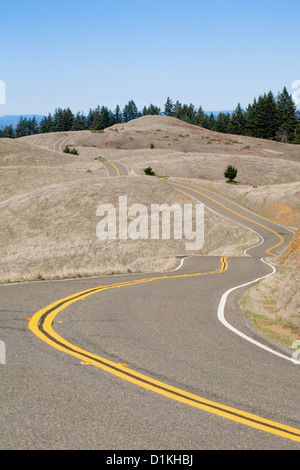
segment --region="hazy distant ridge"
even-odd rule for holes
[[[3,115],[5,116],[0,116],[0,129],[4,129],[6,126],[10,126],[11,125],[14,127],[16,127],[21,117],[21,115]],[[32,119],[34,116],[38,122],[39,122],[45,117],[41,115],[37,115],[31,114],[33,115],[24,115],[22,116],[23,118]]]

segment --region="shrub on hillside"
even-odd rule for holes
[[[80,155],[79,154],[77,150],[78,149],[72,148],[71,150],[69,146],[66,146],[63,151],[65,153],[76,155]]]

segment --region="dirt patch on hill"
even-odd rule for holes
[[[299,228],[293,237],[288,247],[285,252],[284,252],[280,258],[279,263],[281,265],[294,265],[298,267],[299,270],[300,262],[300,228]]]
[[[267,206],[264,211],[268,217],[279,223],[287,226],[296,227],[300,225],[300,212],[294,209],[288,205],[279,201],[274,203]]]

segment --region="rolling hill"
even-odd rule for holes
[[[3,183],[0,188],[1,257],[0,282],[15,282],[27,280],[74,277],[118,273],[164,270],[175,267],[178,262],[177,256],[187,254],[182,240],[169,240],[163,243],[159,240],[111,240],[101,241],[96,237],[97,207],[102,202],[117,204],[118,195],[127,195],[129,203],[187,203],[186,198],[165,184],[169,176],[174,180],[191,182],[219,193],[260,215],[287,226],[296,231],[300,223],[300,146],[240,136],[217,133],[165,116],[145,116],[124,124],[118,124],[99,132],[83,131],[34,135],[17,139],[0,139],[0,172]],[[296,288],[299,283],[299,260],[283,254],[278,266],[278,273],[252,289],[243,306],[245,310],[258,313],[273,322],[281,318],[289,332],[300,329],[299,300]],[[239,225],[234,225],[210,211],[205,210],[205,245],[199,254],[242,256],[245,248],[259,241],[256,235]],[[102,164],[103,160],[124,162],[130,172],[130,177],[108,177]],[[79,156],[54,151],[55,144],[64,137],[71,137],[69,144],[78,150]],[[227,184],[223,171],[229,163],[238,169],[237,184]],[[159,177],[145,176],[143,169],[150,166]],[[280,284],[278,297],[273,294]]]

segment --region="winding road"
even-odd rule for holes
[[[68,144],[69,140],[70,142],[72,138],[72,136],[69,136],[65,137],[65,136],[60,139],[54,144],[53,149],[55,151],[60,152],[62,153],[64,149]]]
[[[59,281],[34,282],[1,286],[1,334],[7,350],[7,364],[0,366],[1,422],[0,448],[59,449],[300,449],[300,404],[299,389],[300,367],[286,350],[267,340],[252,329],[238,308],[238,300],[248,287],[276,271],[270,261],[286,246],[294,235],[291,230],[267,220],[210,191],[190,184],[168,181],[172,187],[205,204],[208,208],[233,221],[244,225],[259,235],[261,243],[247,249],[244,257],[193,256],[180,259],[176,270],[165,272],[109,276]],[[104,162],[109,176],[129,176],[127,168],[118,162]],[[63,140],[56,148],[61,151]]]
[[[102,164],[105,168],[109,176],[129,176],[129,171],[125,165],[120,162],[115,162],[117,161],[111,162],[105,161],[107,162],[102,162]]]

